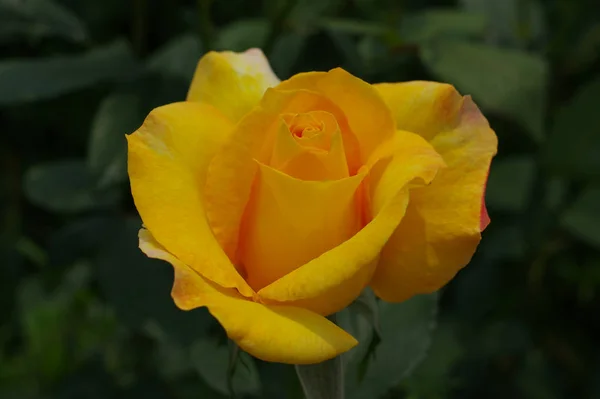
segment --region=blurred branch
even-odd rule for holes
[[[213,36],[214,28],[211,21],[210,10],[213,0],[197,0],[197,7],[199,19],[199,30],[200,38],[204,48],[204,51],[209,51],[213,49]]]

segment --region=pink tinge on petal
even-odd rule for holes
[[[487,185],[487,183],[489,175],[489,166],[488,168],[488,173],[487,171],[484,187],[482,196],[481,200],[480,223],[480,230],[481,232],[485,230],[485,228],[489,225],[491,221],[488,214],[485,202],[485,197]]]
[[[490,219],[486,208],[485,201],[485,196],[486,195],[482,196],[481,208],[480,225],[480,231],[483,231],[489,224],[491,220]]]

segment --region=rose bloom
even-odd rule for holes
[[[417,294],[434,292],[448,282],[471,258],[489,221],[483,199],[489,167],[497,148],[497,137],[470,97],[460,95],[451,85],[424,81],[371,85],[339,68],[326,72],[304,72],[280,83],[260,49],[243,52],[209,52],[199,61],[186,101],[155,108],[136,132],[128,136],[128,167],[134,201],[144,225],[139,234],[141,249],[150,257],[169,261],[176,270],[172,294],[177,307],[187,310],[205,305],[239,347],[262,360],[297,364],[318,363],[351,349],[358,341],[325,317],[346,308],[369,285],[383,301],[401,302]]]

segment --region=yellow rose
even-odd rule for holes
[[[229,337],[248,353],[267,361],[300,364],[322,362],[356,346],[355,339],[325,317],[348,306],[369,285],[381,299],[398,303],[416,294],[431,292],[446,284],[470,259],[488,222],[483,200],[489,165],[497,147],[497,138],[470,97],[463,97],[450,85],[423,81],[371,85],[340,69],[299,74],[280,83],[260,50],[252,49],[244,53],[210,52],[200,60],[186,101],[155,108],[138,130],[128,137],[128,167],[134,201],[145,225],[140,231],[140,248],[150,257],[166,260],[174,266],[175,278],[172,295],[178,307],[187,310],[205,305],[226,330]]]

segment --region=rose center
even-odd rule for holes
[[[310,114],[293,114],[284,115],[284,119],[292,135],[298,138],[310,138],[322,133],[325,127],[324,122],[316,119],[315,115]]]
[[[348,176],[348,168],[340,129],[334,116],[327,111],[309,111],[311,112],[280,114],[281,122],[278,127],[274,140],[270,160],[268,165],[290,176],[303,180],[337,180]]]
[[[291,135],[300,146],[314,150],[318,150],[329,151],[331,146],[331,140],[334,133],[338,130],[338,126],[334,116],[327,112],[321,111],[312,111],[307,113],[291,114],[284,114],[282,117]]]

